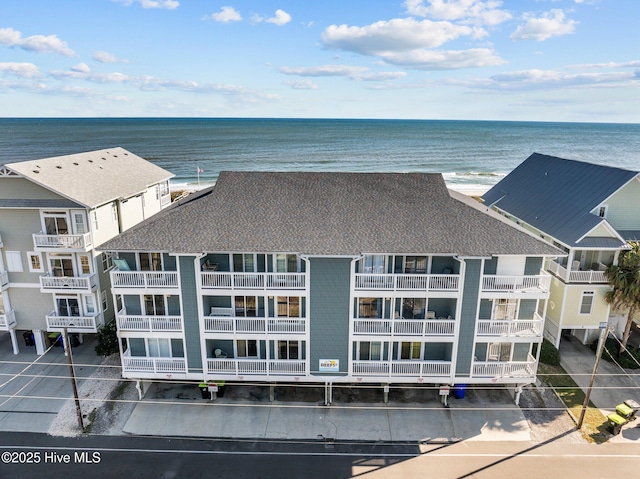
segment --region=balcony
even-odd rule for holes
[[[73,292],[89,294],[97,288],[97,276],[94,274],[83,276],[52,276],[48,274],[40,276],[41,293],[62,293]]]
[[[204,333],[247,333],[268,334],[272,333],[283,334],[306,334],[307,319],[303,318],[268,317],[269,318],[250,317],[210,316],[204,317]]]
[[[517,378],[526,378],[530,379],[535,377],[537,366],[537,362],[533,356],[528,355],[528,361],[511,361],[507,362],[491,361],[479,362],[474,360],[472,368],[472,378],[490,378],[494,379]]]
[[[549,260],[546,265],[548,271],[552,273],[566,283],[585,283],[589,284],[596,283],[609,283],[604,274],[604,269],[607,265],[601,265],[599,270],[589,270],[585,271],[576,269],[568,270],[556,261]]]
[[[439,292],[459,292],[459,275],[455,274],[368,274],[356,273],[355,278],[355,290],[382,291],[416,291]]]
[[[353,361],[353,376],[360,376],[396,377],[417,378],[449,378],[451,371],[451,361],[415,361],[411,360],[399,361]]]
[[[540,315],[534,312],[534,319],[502,320],[478,320],[477,336],[488,337],[526,337],[530,338],[541,337],[543,330],[544,321]]]
[[[37,234],[33,234],[34,249],[37,251],[56,252],[64,251],[85,252],[91,250],[92,246],[91,233],[77,234],[52,235],[41,232]]]
[[[353,334],[356,335],[415,336],[419,337],[428,336],[441,336],[452,337],[454,334],[455,320],[444,319],[436,320],[378,319],[353,319]]]
[[[0,270],[0,287],[3,291],[9,285],[9,281],[8,272],[6,271]]]
[[[241,289],[256,290],[304,290],[306,286],[306,273],[245,273],[219,272],[201,272],[201,285],[203,289],[216,289],[237,290]]]
[[[159,374],[169,377],[175,374],[186,374],[186,362],[184,358],[171,358],[149,357],[132,357],[127,352],[122,357],[122,361],[123,375],[134,377],[152,377]]]
[[[122,312],[117,314],[117,327],[119,332],[183,332],[182,320],[181,316],[156,316],[134,315],[128,315]]]
[[[53,332],[58,331],[63,331],[65,327],[71,333],[96,333],[100,327],[105,323],[101,312],[93,316],[57,316],[54,310],[53,312],[46,316],[47,331]]]
[[[11,310],[0,314],[0,331],[8,331],[15,328],[17,324],[15,316],[15,311]]]
[[[530,296],[537,297],[541,295],[544,296],[549,293],[551,281],[551,276],[544,272],[538,275],[483,275],[482,280],[482,293],[492,293],[484,296],[492,297],[498,295],[520,295],[524,297]]]
[[[177,290],[179,287],[179,280],[177,271],[111,271],[111,282],[114,293],[119,293],[134,292],[131,290],[163,290]]]
[[[299,376],[306,375],[306,360],[300,360],[244,359],[228,359],[207,359],[208,374],[217,376],[222,375],[227,375],[242,376],[247,375],[278,376],[284,375]]]

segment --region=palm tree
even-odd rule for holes
[[[635,314],[640,311],[640,242],[630,242],[631,249],[623,252],[617,265],[612,265],[607,268],[604,274],[610,284],[612,289],[606,293],[605,298],[608,303],[615,309],[628,309],[627,320],[622,339],[620,352],[622,353],[626,348]]]

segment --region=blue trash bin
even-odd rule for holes
[[[455,398],[458,399],[462,399],[465,397],[465,393],[467,386],[466,384],[459,384],[454,387],[453,392]]]

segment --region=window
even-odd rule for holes
[[[161,253],[139,253],[138,256],[139,257],[140,271],[162,271],[162,257]]]
[[[88,315],[93,315],[96,313],[95,304],[95,300],[93,296],[84,296],[85,310]]]
[[[80,316],[80,311],[79,302],[76,297],[56,297],[56,303],[57,311],[59,316],[70,317],[76,317]]]
[[[516,318],[517,308],[517,301],[509,299],[495,299],[494,302],[493,314],[492,319],[497,320],[512,320]]]
[[[369,255],[362,258],[363,273],[380,274],[385,274],[385,255]]]
[[[598,210],[598,216],[602,218],[606,218],[607,210],[607,206],[605,205],[601,206],[600,206]]]
[[[112,221],[115,223],[119,222],[118,221],[118,212],[116,203],[114,202],[115,203],[111,203],[111,211]]]
[[[594,295],[594,291],[585,291],[582,295],[581,303],[580,308],[580,314],[591,314],[592,310]]]
[[[44,212],[43,215],[44,219],[45,233],[48,235],[65,235],[69,233],[66,215],[64,212]]]
[[[237,316],[244,317],[249,316],[253,317],[257,316],[257,298],[254,296],[234,296],[235,315]]]
[[[278,347],[277,349],[278,359],[285,360],[295,360],[299,359],[299,352],[300,348],[299,345],[299,341],[281,340],[283,341],[278,341]]]
[[[405,273],[410,274],[425,274],[427,269],[427,260],[426,256],[407,256],[405,260]]]
[[[148,346],[148,353],[149,357],[171,357],[170,340],[167,338],[147,338]]]
[[[166,315],[165,297],[162,295],[144,295],[144,307],[145,315],[150,316],[162,316]]]
[[[422,357],[421,353],[422,349],[422,343],[418,342],[402,342],[399,353],[400,353],[399,359],[404,360],[420,360]]]
[[[511,361],[511,357],[512,343],[490,343],[488,349],[487,361],[495,361],[506,362]]]
[[[278,296],[277,299],[277,310],[276,317],[300,317],[300,297],[286,297]]]
[[[81,255],[80,254],[79,259],[81,274],[84,275],[90,275],[91,273],[91,264],[90,259],[88,255]]]
[[[425,319],[426,299],[424,298],[405,298],[402,300],[401,317],[407,319]]]
[[[390,304],[390,300],[383,298],[358,298],[358,305],[357,318],[374,318],[381,319],[389,316]]]
[[[258,349],[257,340],[236,340],[236,348],[237,352],[236,356],[240,358],[258,358]]]
[[[8,272],[24,272],[23,266],[22,259],[20,251],[6,251],[7,269]]]
[[[233,272],[256,272],[256,259],[254,254],[233,254]]]
[[[107,311],[108,307],[108,304],[107,293],[104,289],[102,292],[101,290],[101,295],[102,311]]]
[[[86,230],[85,217],[83,213],[77,212],[79,213],[73,213],[73,219],[75,227],[75,230],[76,234],[83,234],[87,232]]]
[[[293,254],[275,254],[275,272],[298,272],[299,268],[297,255]]]
[[[382,359],[381,348],[382,342],[372,342],[364,341],[358,343],[358,359],[362,361],[378,361]]]
[[[42,257],[40,253],[32,252],[27,252],[27,256],[29,260],[29,272],[43,272]]]
[[[99,230],[98,229],[98,222],[97,211],[93,210],[92,212],[91,210],[91,217],[93,229],[95,231]]]
[[[106,253],[102,253],[101,258],[103,272],[105,272],[113,268],[114,267],[113,258],[113,253],[108,253],[104,252]]]
[[[59,277],[74,277],[75,275],[73,267],[73,261],[71,256],[64,255],[66,256],[51,253],[49,258],[50,262],[50,267],[52,276]]]

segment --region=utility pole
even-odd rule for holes
[[[592,388],[595,381],[596,374],[599,364],[605,345],[609,330],[609,327],[607,323],[601,323],[601,333],[598,350],[596,358],[589,385],[586,392],[584,401],[579,419],[577,424],[577,428],[581,429],[584,419],[588,405],[591,393]]]
[[[75,375],[73,363],[72,354],[67,327],[64,327],[64,345],[68,360],[70,372],[70,375],[75,402],[76,411],[78,423],[81,432],[84,428],[82,414],[77,388]]]

